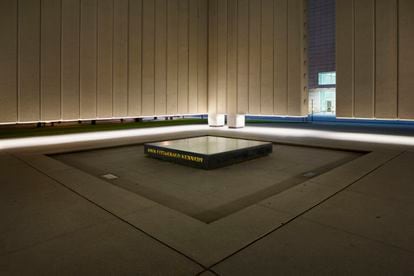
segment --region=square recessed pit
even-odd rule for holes
[[[249,206],[322,174],[363,155],[358,152],[299,146],[272,144],[273,152],[263,157],[249,160],[213,170],[203,170],[174,163],[161,161],[147,156],[144,152],[144,144],[75,152],[51,155],[53,158],[112,184],[149,199],[167,207],[173,209],[206,223],[210,223],[234,213]],[[103,179],[102,176],[110,174],[118,177],[114,179]]]

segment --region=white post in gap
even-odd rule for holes
[[[228,114],[227,119],[227,123],[229,128],[241,128],[245,127],[245,115],[243,114]]]
[[[208,114],[208,125],[211,127],[223,127],[225,124],[225,115],[223,114]]]

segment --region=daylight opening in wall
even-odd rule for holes
[[[309,55],[309,113],[313,115],[328,116],[335,116],[336,112],[336,72],[335,43],[335,0],[309,0],[308,13]]]

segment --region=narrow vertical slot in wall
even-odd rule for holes
[[[316,116],[328,116],[336,117],[336,0],[309,0],[308,5],[308,16],[307,20],[308,32],[308,63],[309,113]]]

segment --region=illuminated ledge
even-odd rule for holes
[[[210,136],[200,137],[183,139],[166,141],[154,143],[148,143],[144,145],[144,153],[151,157],[197,168],[208,169],[213,169],[252,159],[272,153],[272,143],[266,142]]]

